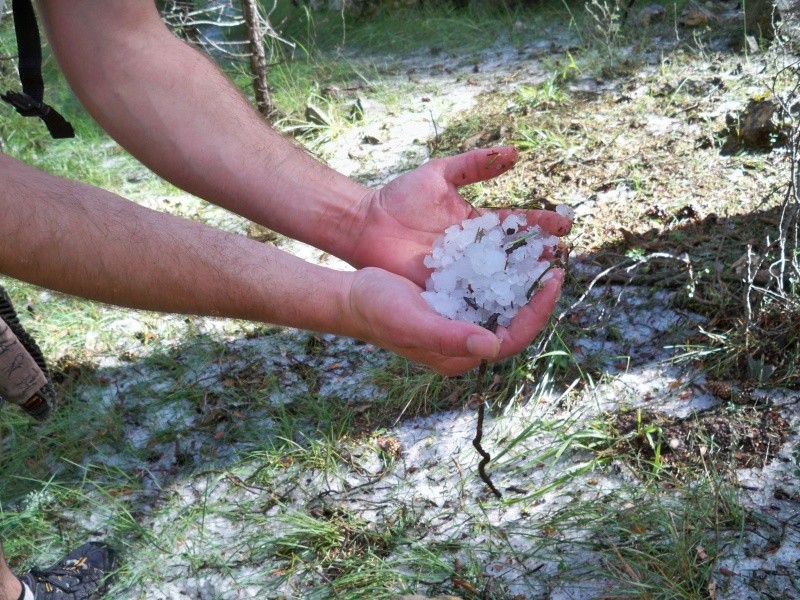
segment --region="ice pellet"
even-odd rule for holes
[[[559,239],[544,232],[537,226],[528,227],[524,215],[512,213],[501,222],[496,214],[491,212],[447,228],[444,234],[434,242],[431,254],[425,257],[424,264],[433,270],[422,295],[432,309],[446,317],[484,325],[492,315],[498,315],[498,325],[507,326],[520,308],[528,302],[527,293],[537,281],[542,282],[548,278],[550,262],[542,257],[549,254]]]

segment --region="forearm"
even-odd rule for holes
[[[161,24],[152,3],[141,0],[103,1],[83,0],[66,3],[50,0],[39,2],[51,43],[70,84],[91,115],[123,146],[154,171],[181,188],[289,236],[348,259],[351,236],[346,235],[356,217],[353,211],[367,190],[317,161],[273,130],[210,60],[177,39]]]
[[[231,317],[353,335],[343,318],[350,275],[311,265],[267,245],[139,206],[95,187],[49,176],[6,156],[0,155],[0,272],[27,281],[63,292],[128,307],[170,312]]]

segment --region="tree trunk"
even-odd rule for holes
[[[269,118],[274,114],[274,108],[267,78],[268,70],[258,9],[257,0],[242,0],[242,6],[251,54],[250,58],[254,92],[258,109],[260,113]]]

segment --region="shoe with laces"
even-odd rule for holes
[[[55,404],[55,392],[50,382],[45,360],[37,344],[21,325],[8,295],[4,289],[0,286],[0,404],[4,399],[19,406],[30,415],[39,420],[45,420],[50,414]]]
[[[116,554],[106,543],[90,542],[71,552],[60,561],[48,569],[33,569],[18,579],[33,592],[34,600],[99,600],[103,595],[109,586],[109,575],[116,567]]]

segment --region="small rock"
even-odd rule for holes
[[[396,459],[402,455],[402,447],[399,441],[395,437],[382,436],[377,439],[376,443],[380,451]]]
[[[669,442],[669,446],[672,450],[676,450],[680,448],[681,444],[680,440],[676,438],[672,438]]]
[[[461,142],[459,147],[462,152],[466,152],[472,150],[476,148],[481,144],[482,134],[478,134],[468,138]]]
[[[686,27],[699,27],[711,24],[716,21],[715,15],[702,6],[692,3],[684,9],[679,20],[679,25]]]
[[[341,88],[335,85],[324,86],[320,91],[320,95],[325,98],[329,99],[338,100],[342,98],[343,94]]]
[[[770,99],[751,99],[743,111],[730,113],[726,117],[727,132],[728,136],[721,150],[722,155],[732,155],[741,150],[768,150],[784,144],[787,138],[786,127],[778,121],[779,107],[776,102]]]
[[[487,129],[478,134],[464,140],[460,145],[460,150],[464,152],[481,147],[486,147],[494,143],[499,141],[508,134],[508,128],[504,125],[491,129]]]
[[[666,15],[666,11],[663,6],[656,4],[652,4],[642,8],[637,15],[635,20],[635,24],[641,27],[648,27],[655,22],[663,20]]]
[[[761,49],[758,41],[754,35],[745,35],[744,42],[745,48],[749,54],[754,54],[759,53]]]

